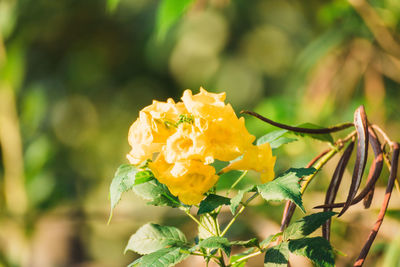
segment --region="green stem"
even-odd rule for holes
[[[245,171],[244,171],[232,185],[230,189],[228,192],[228,194],[230,190],[231,190],[245,177],[248,172],[248,170],[247,170]]]
[[[212,232],[206,227],[195,217],[190,213],[190,210],[186,209],[184,210],[187,215],[200,226],[212,235],[214,236],[214,233]]]
[[[263,253],[264,252],[263,250],[259,250],[259,251],[252,253],[235,261],[231,263],[231,266],[234,266],[236,264],[246,260],[250,258],[254,257]]]
[[[244,210],[251,200],[252,201],[258,194],[258,192],[255,192],[250,198],[246,200],[246,202],[242,204],[241,208],[239,210],[234,216],[225,228],[223,232],[222,232],[220,236],[224,236],[229,229],[236,220],[238,217]]]

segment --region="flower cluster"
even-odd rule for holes
[[[218,180],[214,167],[210,165],[216,159],[223,161],[230,161],[235,160],[224,169],[225,172],[233,169],[242,170],[254,170],[261,173],[261,182],[266,182],[274,178],[274,170],[275,158],[268,143],[257,146],[253,145],[255,137],[248,132],[244,123],[244,118],[238,118],[230,104],[225,104],[225,93],[218,94],[210,93],[200,87],[200,93],[193,95],[190,90],[185,90],[181,102],[175,103],[171,98],[165,102],[153,101],[153,103],[140,111],[139,117],[130,128],[128,139],[132,149],[127,156],[131,164],[138,165],[149,159],[153,160],[148,165],[157,179],[168,187],[172,194],[179,197],[182,202],[188,204],[197,204],[203,199],[204,195]]]

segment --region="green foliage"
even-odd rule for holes
[[[333,249],[327,240],[321,237],[313,237],[311,238],[305,238],[290,240],[288,247],[291,252],[297,255],[304,256],[310,259],[316,266],[321,267],[331,267],[335,265]]]
[[[230,209],[232,214],[235,214],[236,210],[240,204],[241,200],[242,202],[243,197],[246,192],[246,190],[239,190],[235,196],[230,200]]]
[[[254,247],[258,247],[258,242],[257,238],[252,238],[252,239],[244,241],[231,241],[230,244],[235,246],[242,246],[247,248]]]
[[[158,38],[163,39],[170,28],[183,14],[194,0],[162,0],[158,9],[157,16],[156,29]]]
[[[300,185],[299,183],[301,178],[304,176],[313,174],[316,170],[313,168],[300,168],[296,169],[292,168],[287,171],[270,182],[257,186],[258,191],[265,200],[270,201],[278,201],[289,200],[296,204],[304,213],[305,211],[301,198]]]
[[[264,261],[264,267],[286,267],[288,262],[289,256],[288,242],[284,242],[277,245],[268,249],[265,254]]]
[[[125,249],[125,252],[129,250],[133,251],[142,255],[148,254],[167,247],[172,246],[181,247],[186,245],[187,240],[184,234],[178,229],[174,227],[168,226],[162,226],[157,224],[149,223],[139,228],[137,232],[131,236]]]
[[[229,256],[231,251],[231,244],[228,240],[227,238],[217,236],[214,236],[210,237],[201,241],[200,240],[199,246],[203,248],[216,249],[222,249],[225,253],[225,254]]]
[[[212,211],[218,207],[222,205],[228,205],[231,203],[231,199],[229,198],[213,194],[210,194],[202,201],[200,203],[199,209],[197,213],[199,215],[206,213],[208,213]]]
[[[303,237],[307,236],[312,233],[321,226],[329,219],[337,213],[333,212],[329,211],[330,212],[322,212],[311,214],[313,215],[306,216],[297,221],[292,224],[286,229],[285,230],[283,234],[285,240],[302,238]]]
[[[146,200],[149,200],[148,204],[156,206],[164,206],[177,207],[182,206],[177,197],[176,197],[171,194],[166,186],[160,183],[155,179],[149,181],[138,185],[132,188],[137,195]]]
[[[256,143],[258,145],[266,143],[270,143],[271,149],[273,149],[273,150],[278,148],[282,145],[292,142],[297,141],[297,139],[283,136],[285,134],[289,131],[285,130],[276,130],[278,131],[273,131],[259,138]]]
[[[111,183],[110,188],[110,197],[111,205],[110,218],[108,219],[111,219],[113,210],[118,203],[121,198],[122,193],[132,189],[135,183],[135,176],[137,172],[137,168],[132,165],[128,164],[122,164],[117,170]]]
[[[272,235],[268,236],[267,238],[260,242],[260,246],[263,247],[274,241],[280,236],[282,235],[282,232],[279,232],[279,233]]]
[[[189,256],[188,254],[184,253],[181,252],[181,248],[177,247],[170,247],[168,248],[164,248],[156,251],[152,253],[146,255],[142,257],[138,266],[149,267],[147,266],[156,267],[166,267],[173,266],[180,262]]]
[[[325,142],[334,143],[334,140],[331,134],[327,133],[328,134],[317,134],[303,133],[293,132],[294,134],[305,137],[303,136],[311,137],[311,138]],[[325,128],[311,123],[303,123],[305,124],[298,125],[298,127],[304,128],[315,129]]]

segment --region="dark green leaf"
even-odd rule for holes
[[[130,250],[138,253],[143,255],[151,253],[168,246],[175,246],[177,247],[186,245],[187,240],[183,233],[178,229],[174,227],[168,226],[162,226],[157,224],[149,223],[139,228],[137,232],[131,236],[129,241],[124,251]]]
[[[179,200],[169,192],[168,188],[164,185],[160,183],[155,179],[149,181],[135,186],[134,185],[133,190],[137,195],[146,200],[149,200],[148,204],[159,206],[166,206],[177,207],[181,206]]]
[[[256,247],[258,246],[258,242],[257,238],[254,238],[249,240],[243,241],[231,241],[230,243],[233,247],[233,245],[238,246],[242,246],[248,248],[252,247]]]
[[[297,255],[304,256],[308,258],[313,261],[316,266],[321,267],[332,267],[335,265],[333,249],[327,240],[321,237],[315,237],[311,238],[304,238],[292,240],[289,241],[289,245],[288,247],[291,252]]]
[[[288,263],[289,253],[288,244],[287,242],[283,242],[276,246],[269,248],[266,252],[264,260],[264,267],[286,267]]]
[[[290,225],[284,232],[284,240],[301,238],[309,235],[312,233],[334,215],[337,213],[329,211],[327,212],[321,212],[306,216]]]
[[[162,0],[158,9],[157,14],[157,34],[159,39],[163,39],[170,28],[183,14],[194,0]]]
[[[296,169],[290,169],[272,181],[261,185],[257,185],[257,190],[265,200],[270,201],[278,201],[289,200],[293,202],[304,212],[305,212],[302,202],[300,188],[300,179],[304,176],[309,175],[315,172],[315,168],[300,168]]]
[[[328,133],[324,134],[316,134],[304,133],[292,132],[296,135],[301,136],[307,136],[321,141],[326,142],[334,143],[334,140],[331,134]],[[325,128],[311,123],[305,123],[303,124],[297,126],[297,127],[313,129],[316,129]]]
[[[231,247],[231,245],[227,238],[222,237],[218,237],[214,236],[212,237],[210,237],[199,242],[199,247],[214,249],[222,249],[226,254],[228,256],[230,255]]]
[[[197,213],[198,215],[211,212],[212,211],[218,207],[222,205],[229,205],[231,200],[229,198],[213,194],[209,194],[204,200],[200,202],[199,209]]]
[[[112,216],[112,212],[116,205],[117,205],[121,198],[122,193],[132,189],[135,183],[135,176],[137,172],[137,168],[132,165],[128,164],[122,164],[117,170],[111,183],[110,188],[110,196],[111,208],[109,220],[110,221]]]
[[[168,267],[173,266],[180,262],[189,256],[189,254],[183,253],[180,252],[181,249],[176,247],[171,247],[167,248],[164,248],[144,256],[141,259],[140,265],[138,266],[149,267]]]

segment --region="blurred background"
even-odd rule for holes
[[[165,100],[169,97],[179,100],[183,90],[189,88],[197,92],[200,85],[213,92],[226,92],[228,100],[238,112],[243,109],[253,110],[271,119],[294,125],[309,122],[326,126],[352,120],[354,110],[361,104],[365,105],[370,121],[382,126],[394,140],[400,140],[400,0],[308,0],[196,0],[188,8],[183,17],[161,36],[156,33],[157,12],[160,2],[155,0],[121,0],[113,12],[108,12],[106,0],[0,0],[0,266],[125,266],[139,255],[122,253],[130,235],[140,226],[148,221],[180,227],[192,239],[195,235],[195,225],[178,211],[170,208],[150,207],[131,192],[125,194],[115,211],[110,226],[106,225],[109,211],[108,188],[115,171],[120,164],[127,163],[125,156],[129,149],[127,137],[129,127],[136,118],[139,110],[151,103],[152,99]],[[377,217],[388,175],[386,168],[377,187],[372,207],[363,211],[362,204],[352,207],[346,215],[333,221],[332,245],[343,253],[337,258],[337,266],[351,266]],[[389,213],[364,266],[400,266],[400,193],[394,192]],[[227,237],[248,239],[251,234],[261,239],[278,230],[283,204],[267,205],[260,200],[248,209]],[[328,144],[313,140],[305,139],[284,146],[277,151],[277,173],[291,167],[302,167]],[[313,182],[304,197],[307,211],[312,213],[312,207],[321,203],[337,160],[337,155]],[[247,116],[246,121],[250,132],[258,137],[275,128]],[[338,198],[344,200],[352,170],[349,166]],[[205,266],[199,259],[192,257],[179,266]],[[292,257],[293,266],[312,266],[307,260]],[[262,266],[261,257],[250,261],[247,266]]]

